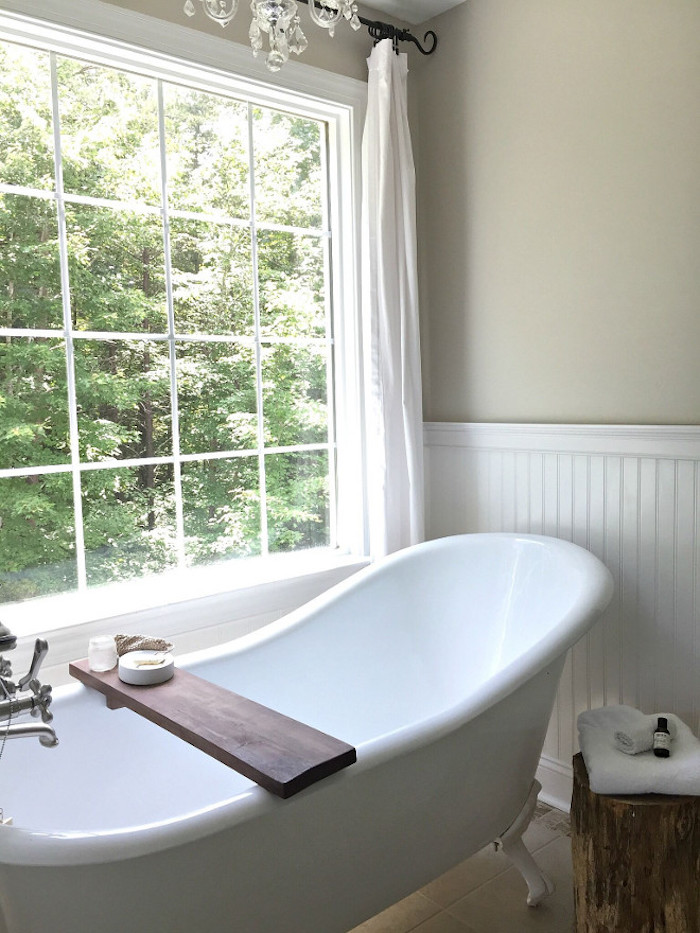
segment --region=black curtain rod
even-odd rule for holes
[[[424,49],[417,37],[413,36],[408,29],[400,29],[392,24],[370,20],[362,16],[358,16],[360,23],[366,27],[375,44],[384,39],[391,39],[395,50],[398,51],[398,43],[408,41],[413,43],[423,55],[430,55],[435,51],[437,44],[437,34],[431,30],[427,31],[422,39],[425,44],[430,40],[430,44]],[[315,6],[321,8],[323,4],[313,0],[299,0],[306,5],[313,2]]]

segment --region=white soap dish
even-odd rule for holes
[[[167,652],[150,650],[138,650],[128,652],[119,658],[118,673],[120,681],[133,685],[150,685],[164,683],[174,676],[174,659],[172,654]]]

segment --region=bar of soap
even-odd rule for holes
[[[148,650],[139,650],[126,653],[119,658],[118,671],[119,678],[122,682],[133,685],[150,685],[163,683],[171,679],[174,674],[174,659],[172,654],[167,652]]]

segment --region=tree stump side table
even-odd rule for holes
[[[591,792],[585,763],[580,753],[573,758],[574,779],[571,817],[576,933],[700,933],[700,797],[659,795],[607,796]]]

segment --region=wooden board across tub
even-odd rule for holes
[[[69,664],[69,673],[86,685],[104,694],[110,709],[129,708],[281,797],[286,798],[355,762],[357,750],[346,743],[247,698],[211,683],[185,670],[176,668],[172,679],[159,685],[135,686],[124,683],[119,679],[117,669],[105,672],[90,671],[87,658]]]

